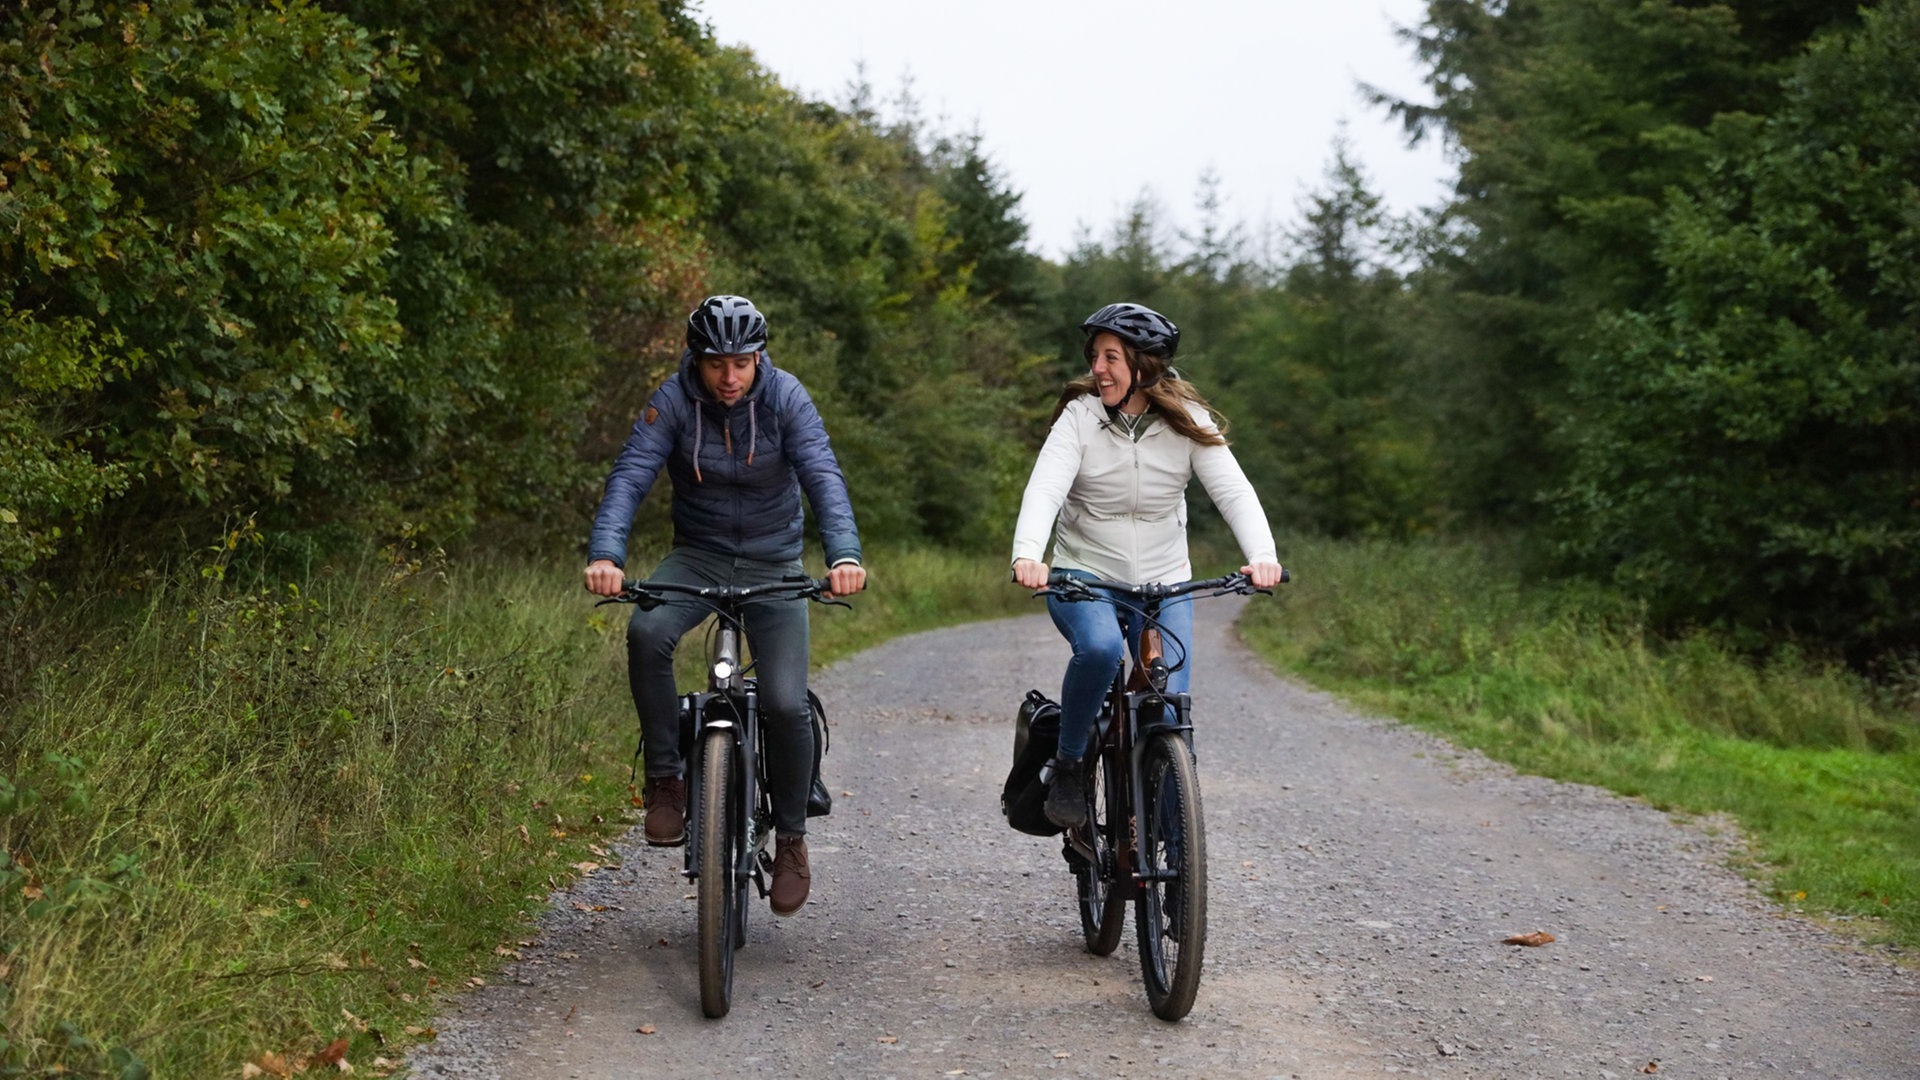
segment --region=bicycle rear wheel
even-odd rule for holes
[[[698,838],[700,845],[697,889],[699,974],[702,1012],[709,1018],[723,1017],[729,1012],[735,951],[742,942],[742,891],[735,880],[743,834],[736,791],[738,766],[731,735],[725,730],[708,731],[701,744],[702,779]]]
[[[1136,931],[1145,986],[1153,1013],[1165,1020],[1179,1020],[1189,1012],[1197,995],[1206,938],[1206,858],[1201,806],[1193,758],[1178,735],[1166,731],[1152,736],[1143,753],[1140,826],[1145,850],[1145,863],[1140,869],[1143,888],[1136,902]]]
[[[1089,781],[1093,802],[1087,828],[1097,859],[1091,865],[1083,859],[1072,860],[1079,910],[1086,948],[1092,955],[1109,956],[1118,946],[1124,929],[1125,899],[1112,894],[1117,870],[1116,843],[1126,843],[1124,830],[1116,837],[1112,823],[1115,788],[1108,754],[1096,748],[1090,761]]]

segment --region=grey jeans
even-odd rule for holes
[[[778,835],[795,836],[806,833],[806,804],[812,776],[814,735],[807,699],[809,652],[808,602],[800,599],[772,599],[748,604],[744,611],[745,631],[753,659],[766,752],[766,768]],[[685,767],[679,742],[678,697],[672,658],[682,637],[712,612],[699,603],[667,603],[648,611],[634,609],[627,632],[630,686],[642,730],[646,777],[682,776]],[[805,573],[801,562],[764,562],[683,546],[672,549],[649,579],[692,585],[751,586]]]

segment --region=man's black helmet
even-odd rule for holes
[[[1176,325],[1156,311],[1138,304],[1124,303],[1110,304],[1101,308],[1082,322],[1081,329],[1089,335],[1102,331],[1112,332],[1141,352],[1170,361],[1177,349],[1180,333]]]
[[[767,324],[765,318],[746,297],[725,294],[712,296],[703,301],[689,316],[686,335],[686,347],[696,355],[737,355],[757,352],[765,347],[767,340]]]

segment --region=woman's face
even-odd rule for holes
[[[698,367],[701,379],[708,392],[723,405],[731,405],[740,400],[751,387],[757,372],[757,353],[729,355],[706,355],[699,358]]]
[[[1133,384],[1132,373],[1128,365],[1122,341],[1117,335],[1104,331],[1095,335],[1092,342],[1089,364],[1102,403],[1108,407],[1118,407],[1128,396]]]

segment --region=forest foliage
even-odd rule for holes
[[[1916,116],[1917,3],[1435,0],[1405,36],[1428,73],[1429,100],[1376,102],[1451,149],[1460,169],[1453,198],[1418,215],[1393,216],[1342,142],[1288,221],[1238,221],[1209,174],[1196,177],[1197,229],[1179,233],[1151,194],[1055,262],[1028,251],[1018,195],[973,134],[942,132],[860,84],[829,104],[787,91],[745,51],[718,46],[691,5],[643,0],[555,4],[55,0],[14,6],[1,18],[0,296],[0,567],[15,598],[95,565],[161,565],[249,521],[290,556],[400,533],[524,546],[576,543],[607,461],[648,392],[675,364],[683,312],[710,290],[750,294],[773,319],[772,353],[819,397],[869,535],[989,550],[1001,547],[1052,388],[1077,365],[1077,319],[1115,298],[1153,304],[1184,326],[1181,367],[1221,409],[1275,521],[1334,538],[1521,529],[1541,570],[1592,577],[1643,603],[1658,625],[1725,628],[1755,647],[1786,641],[1880,667],[1919,645],[1920,477],[1916,477]]]

